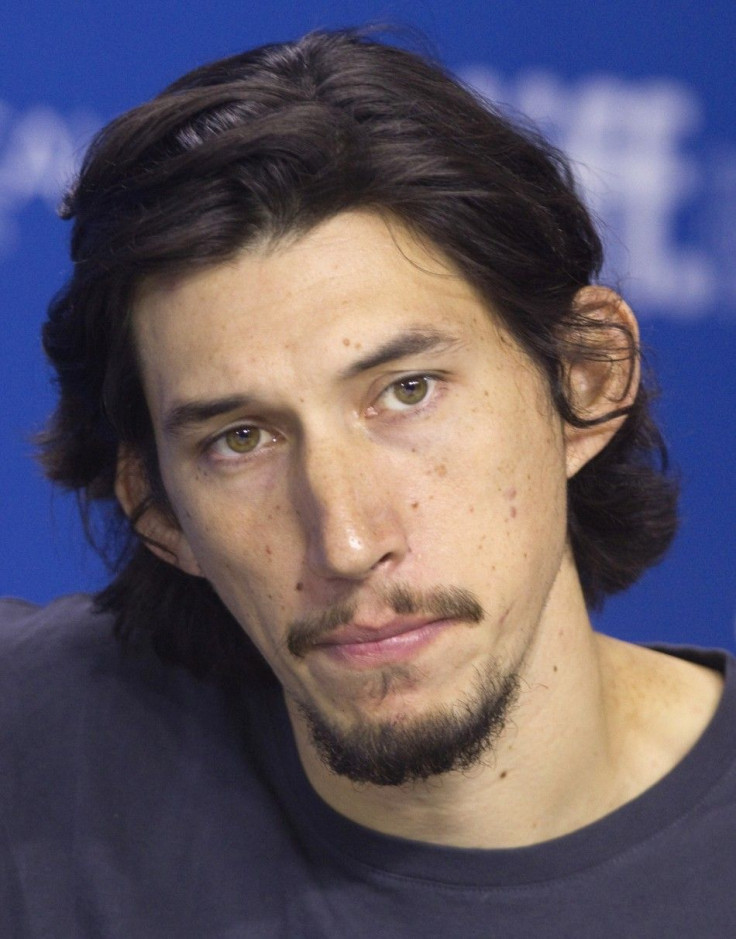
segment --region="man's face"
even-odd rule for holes
[[[464,280],[399,226],[367,213],[345,213],[290,242],[242,253],[232,261],[188,276],[153,281],[139,294],[135,322],[146,393],[153,419],[164,484],[180,526],[166,535],[182,568],[206,577],[275,671],[292,703],[346,735],[359,728],[409,729],[434,713],[458,714],[482,696],[483,685],[501,690],[505,677],[520,670],[538,632],[565,553],[565,459],[561,422],[552,409],[544,380]]]

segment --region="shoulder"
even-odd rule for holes
[[[109,676],[126,669],[125,657],[115,637],[112,617],[96,611],[92,597],[84,593],[60,597],[46,605],[37,605],[18,599],[0,599],[0,685],[7,691],[14,690],[14,703],[17,708],[25,701],[40,703],[53,699],[57,710],[66,702],[79,701],[103,673]],[[0,699],[0,718],[4,717],[3,703]]]
[[[90,596],[86,594],[75,594],[59,598],[44,606],[13,597],[0,599],[0,661],[9,656],[33,657],[38,654],[43,657],[45,651],[69,649],[92,642],[101,637],[112,638],[112,623],[109,617],[96,613]]]
[[[68,737],[75,728],[86,733],[93,725],[105,729],[99,715],[104,713],[117,724],[123,717],[131,727],[144,728],[154,714],[163,721],[171,713],[185,719],[188,712],[220,706],[216,690],[198,681],[184,669],[165,664],[147,647],[130,650],[123,648],[115,637],[113,617],[96,611],[92,596],[80,594],[62,597],[42,607],[19,599],[0,600],[0,706],[0,734],[8,744],[13,740],[28,744],[32,739],[44,740],[52,749],[58,736]]]
[[[630,778],[638,781],[638,788],[643,789],[657,781],[677,765],[718,722],[714,722],[717,714],[733,713],[736,676],[733,656],[723,651],[671,646],[643,647],[606,639],[610,660],[616,664],[609,672],[608,695],[621,748],[619,752],[626,754]]]
[[[0,603],[0,895],[29,908],[39,921],[38,935],[83,935],[85,906],[73,903],[81,897],[102,897],[99,934],[142,936],[158,914],[166,935],[207,935],[207,915],[197,898],[218,894],[236,911],[253,905],[260,881],[242,876],[249,864],[264,863],[270,871],[291,834],[278,828],[279,810],[257,772],[253,747],[244,737],[240,718],[221,689],[201,681],[182,668],[162,662],[147,646],[128,651],[116,641],[111,617],[97,613],[91,598],[75,595],[41,607],[15,600]]]
[[[732,654],[723,650],[667,645],[637,645],[617,640],[607,636],[599,636],[603,651],[604,673],[621,702],[627,701],[635,704],[635,711],[639,712],[642,706],[671,714],[671,708],[681,707],[698,713],[700,721],[706,724],[717,708],[721,698],[725,681],[734,678],[734,667],[736,663]]]
[[[642,697],[655,711],[659,711],[666,720],[672,720],[672,709],[686,711],[702,729],[706,726],[718,707],[722,697],[725,682],[734,677],[734,657],[727,651],[685,646],[661,645],[642,646],[619,644],[625,651],[624,655],[629,686],[635,685],[642,689]]]
[[[65,597],[41,607],[15,600],[0,602],[0,749],[5,757],[0,768],[0,804],[24,806],[29,827],[40,805],[48,817],[61,818],[82,783],[93,791],[115,792],[115,799],[133,799],[137,784],[168,791],[190,764],[227,764],[237,731],[220,688],[200,681],[182,668],[164,663],[147,646],[128,651],[114,637],[112,617],[96,612],[92,598],[80,595]],[[107,800],[90,795],[90,804],[102,804]]]
[[[654,688],[658,690],[658,697],[653,700],[653,711],[659,718],[663,736],[666,727],[671,747],[679,747],[683,756],[708,728],[719,709],[732,706],[734,674],[734,657],[724,651],[700,649],[693,647],[659,646],[649,652],[656,664],[650,668]]]
[[[19,682],[26,688],[36,680],[56,684],[67,684],[77,679],[80,670],[89,670],[97,662],[115,655],[117,644],[114,638],[112,621],[108,616],[95,613],[92,598],[82,593],[63,597],[43,606],[13,598],[0,600],[0,681],[5,689]]]

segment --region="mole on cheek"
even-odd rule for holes
[[[304,586],[302,582],[297,582],[295,586],[295,590],[299,592],[304,590]]]
[[[504,491],[504,496],[508,501],[513,503],[517,495],[517,491],[515,487],[511,487]],[[512,504],[510,508],[510,517],[514,519],[517,515],[517,510],[516,506]]]

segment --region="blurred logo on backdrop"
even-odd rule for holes
[[[611,75],[591,76],[567,83],[548,72],[522,72],[508,81],[483,66],[468,66],[459,76],[482,96],[508,113],[526,115],[545,135],[571,157],[579,184],[601,225],[607,260],[603,279],[623,289],[642,311],[677,318],[690,318],[729,307],[736,314],[736,237],[732,220],[736,211],[736,147],[703,149],[704,109],[699,97],[686,85],[667,79],[633,80]]]
[[[22,213],[39,200],[53,212],[57,209],[62,193],[73,179],[89,140],[101,121],[89,112],[76,112],[67,116],[47,106],[39,105],[20,112],[7,103],[0,101],[0,261],[30,247],[22,243],[18,224]]]
[[[691,318],[727,308],[736,313],[736,226],[736,146],[703,147],[703,105],[688,86],[666,79],[636,81],[611,75],[591,76],[566,83],[553,73],[525,72],[504,80],[484,66],[467,66],[459,76],[482,95],[510,112],[527,116],[573,160],[578,179],[601,225],[608,255],[603,279],[622,288],[642,312],[676,318]],[[89,113],[65,115],[43,104],[20,112],[0,101],[0,261],[27,249],[18,233],[21,214],[39,200],[53,211],[78,166],[85,146],[100,122]]]

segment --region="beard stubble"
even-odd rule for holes
[[[491,661],[483,672],[477,670],[471,686],[456,702],[439,706],[416,718],[377,720],[361,719],[348,728],[342,728],[328,715],[309,702],[297,701],[298,710],[305,720],[317,755],[328,769],[355,782],[384,786],[398,786],[454,771],[467,771],[487,756],[503,730],[518,696],[520,682],[516,673],[504,671],[497,662]],[[399,585],[385,592],[383,600],[397,615],[429,615],[474,624],[482,623],[485,614],[477,598],[469,591],[455,587],[441,587],[421,592]],[[293,623],[288,632],[287,647],[295,657],[303,657],[340,626],[350,622],[354,614],[354,606],[343,604]],[[386,697],[396,684],[409,679],[408,669],[397,667],[380,670],[375,676],[375,697]]]

